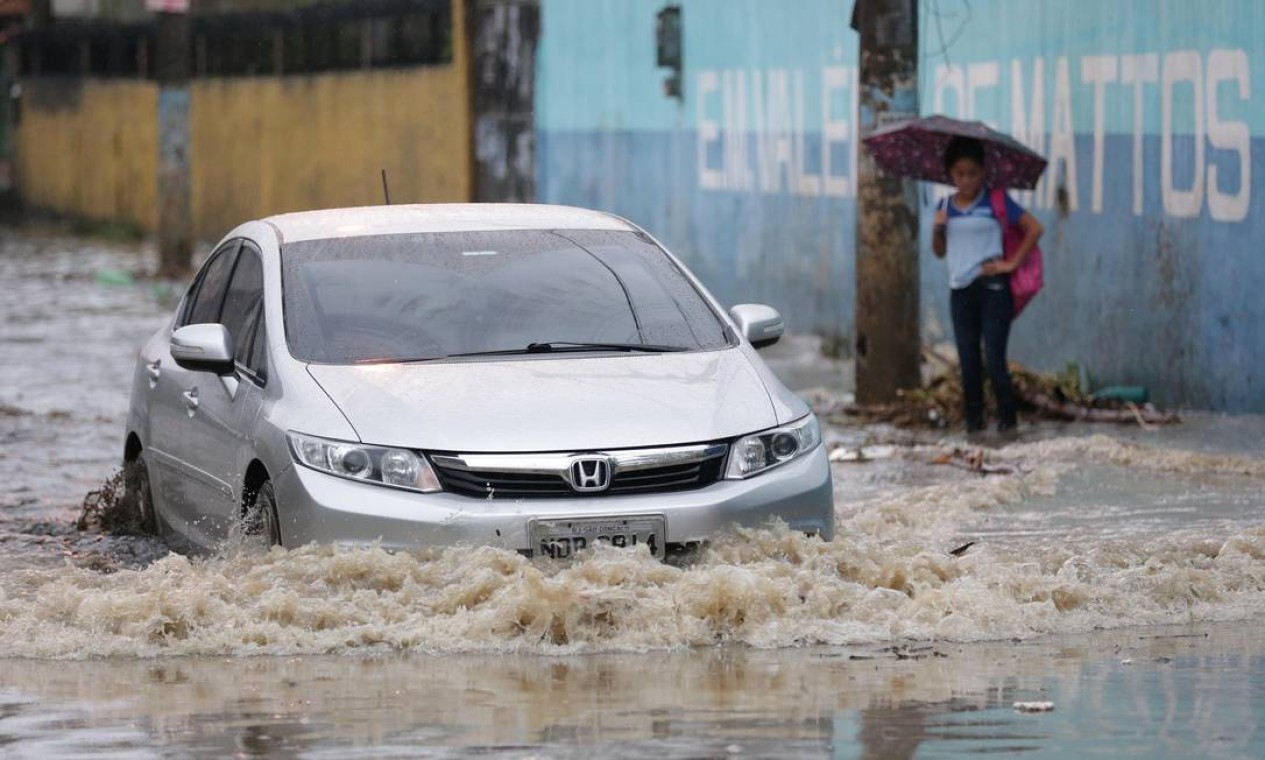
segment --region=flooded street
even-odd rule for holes
[[[118,468],[135,349],[168,319],[178,285],[150,281],[151,249],[3,230],[0,234],[0,467],[0,757],[64,758],[95,754],[125,757],[953,757],[991,754],[1032,756],[1263,757],[1265,747],[1265,419],[1194,414],[1166,429],[1042,423],[978,461],[960,437],[869,427],[831,427],[839,537],[828,545],[775,526],[723,536],[694,562],[678,567],[610,548],[565,565],[484,546],[402,553],[314,546],[263,553],[230,548],[213,557],[189,559],[148,538],[108,536],[75,528],[81,502]]]

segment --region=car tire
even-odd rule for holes
[[[127,513],[123,518],[129,526],[142,535],[161,537],[159,522],[154,503],[147,459],[143,450],[136,458],[124,465],[124,496]]]
[[[243,517],[243,535],[248,538],[261,540],[265,547],[282,546],[277,508],[275,490],[271,481],[265,481],[257,490],[251,503],[247,508]]]

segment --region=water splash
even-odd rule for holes
[[[377,548],[306,547],[291,551],[239,552],[197,561],[173,554],[142,569],[103,574],[75,566],[9,575],[0,589],[0,632],[10,656],[57,658],[109,656],[300,654],[390,651],[427,652],[530,652],[627,651],[703,647],[727,643],[774,647],[904,640],[974,641],[1139,624],[1242,619],[1265,612],[1265,527],[1250,527],[1219,537],[1198,532],[1070,547],[1052,541],[976,547],[957,558],[946,551],[949,524],[1022,499],[1031,475],[984,479],[968,488],[930,487],[863,507],[829,545],[779,526],[735,532],[715,542],[694,564],[682,568],[661,564],[642,552],[598,548],[571,565],[527,559],[505,549],[465,547],[392,554]]]

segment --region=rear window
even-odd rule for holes
[[[518,230],[510,231],[409,234],[329,239],[291,243],[283,247],[284,322],[291,352],[298,360],[333,364],[430,359],[476,352],[518,350],[532,343],[559,342],[663,345],[696,350],[713,350],[730,345],[725,326],[701,294],[658,246],[638,232],[594,230]]]

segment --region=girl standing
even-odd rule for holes
[[[984,430],[983,370],[986,366],[998,407],[998,432],[1010,433],[1017,428],[1016,404],[1007,362],[1007,343],[1015,308],[1009,278],[1044,234],[1041,223],[1005,194],[1005,224],[1019,224],[1025,235],[1012,258],[1003,259],[1002,224],[994,212],[989,189],[983,185],[985,152],[981,141],[959,136],[950,141],[944,156],[945,167],[957,191],[940,202],[935,215],[932,245],[936,257],[947,258],[951,291],[951,314],[962,376],[967,434]]]

